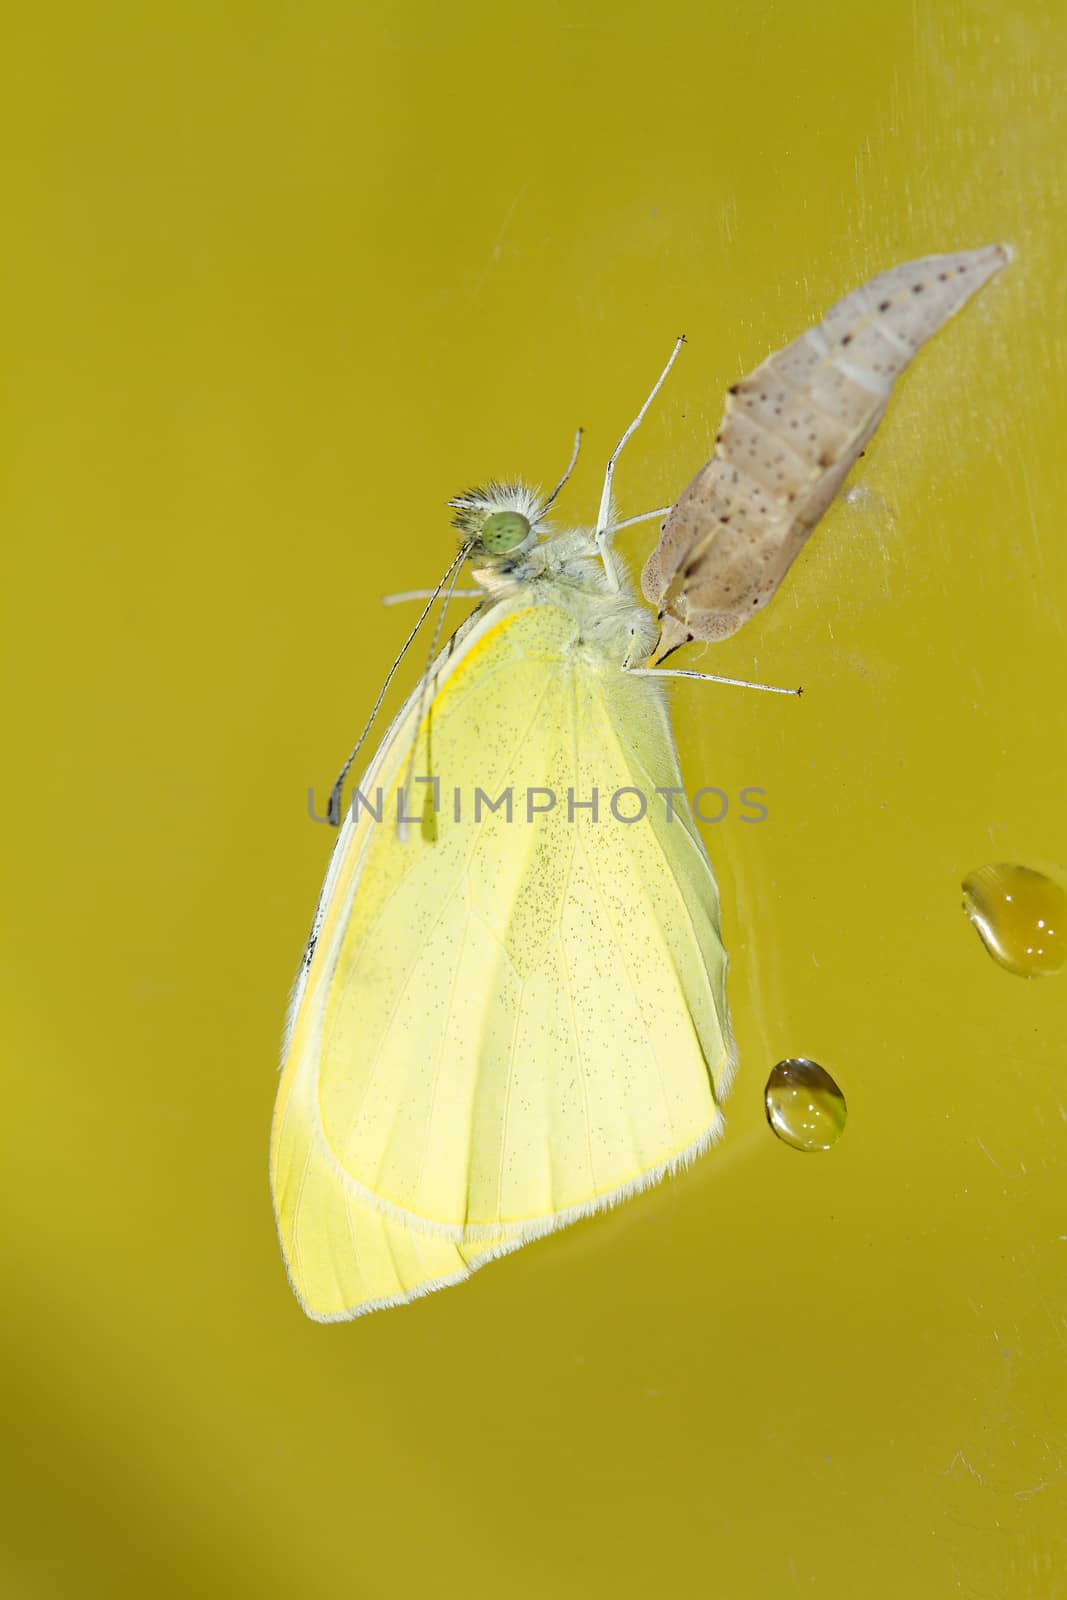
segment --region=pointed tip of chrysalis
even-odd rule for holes
[[[661,628],[660,637],[649,658],[651,664],[658,666],[683,645],[691,641],[693,636],[689,629],[670,613],[665,613],[660,619]]]

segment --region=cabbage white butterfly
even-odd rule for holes
[[[293,1288],[309,1317],[344,1320],[458,1282],[489,1260],[624,1198],[692,1160],[723,1132],[721,1107],[734,1067],[715,876],[685,796],[661,679],[711,675],[644,666],[690,639],[725,637],[771,595],[882,415],[890,384],[925,338],[1008,257],[997,248],[902,266],[840,302],[819,325],[733,389],[716,454],[669,512],[642,581],[658,620],[636,598],[611,543],[613,469],[679,350],[610,458],[596,527],[553,532],[546,516],[571,470],[547,499],[523,485],[492,484],[453,500],[462,545],[435,596],[468,558],[483,602],[436,657],[381,742],[342,824],[291,1003],[271,1143],[271,1182],[281,1246]]]

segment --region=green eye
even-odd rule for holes
[[[490,553],[505,553],[514,549],[523,543],[530,534],[531,525],[526,517],[516,511],[501,511],[493,514],[487,518],[481,530],[480,541],[484,549]]]

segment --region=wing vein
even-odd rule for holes
[[[397,995],[380,1035],[366,1074],[358,1104],[353,1109],[352,1126],[358,1123],[362,1109],[372,1090],[394,1022],[407,997],[409,987],[415,975],[423,946],[436,934],[461,889],[465,889],[471,861],[479,841],[478,831],[474,830],[466,857],[455,884],[443,898],[439,911],[429,929],[424,943],[414,950],[398,988]],[[535,704],[522,733],[501,763],[500,773],[504,774],[537,722],[553,681],[549,678]],[[385,899],[375,924],[368,928],[365,937],[366,943],[371,941],[377,924],[397,890],[393,890]],[[385,1142],[391,1140],[400,1108],[400,1097],[396,1098],[391,1126]],[[324,1138],[329,1145],[322,1122],[316,1095],[316,1116]],[[348,1170],[344,1160],[338,1157],[343,1170]],[[377,1182],[380,1175],[380,1165],[373,1181]],[[375,1193],[368,1183],[365,1188]],[[320,1059],[324,1050],[320,1046]]]
[[[702,940],[695,923],[691,908],[667,853],[653,829],[657,848],[664,860],[674,893],[680,905],[695,946],[701,958],[699,964],[704,981],[707,1003],[719,1022],[727,1049],[728,1018],[720,1013],[720,1009],[709,973]],[[622,746],[615,721],[609,716],[604,716],[603,721],[616,746],[625,765],[630,765],[630,758],[650,784],[654,792],[656,787],[653,776],[634,748],[629,754]],[[680,825],[691,847],[697,855],[704,873],[713,878],[710,862],[699,836],[695,836],[685,824]],[[666,825],[675,826],[674,819]],[[721,934],[718,941],[722,947]]]
[[[587,1070],[579,1032],[570,972],[564,956],[561,921],[564,914],[573,876],[574,862],[578,837],[571,851],[556,926],[556,938],[566,984],[582,1095],[590,1185],[596,1191],[596,1169],[593,1150]],[[581,777],[581,751],[579,727],[580,714],[577,673],[571,670],[572,741],[575,784],[578,792],[583,792]]]

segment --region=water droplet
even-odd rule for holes
[[[1067,895],[1056,882],[1034,869],[1014,864],[987,865],[968,874],[963,883],[963,908],[992,957],[1008,971],[1023,977],[1049,976],[1061,971],[1067,958]]]
[[[765,1089],[765,1105],[768,1122],[778,1137],[795,1149],[806,1151],[823,1151],[835,1144],[844,1129],[847,1117],[847,1106],[842,1092],[830,1074],[816,1062],[805,1058],[790,1058],[778,1062],[771,1071]]]

